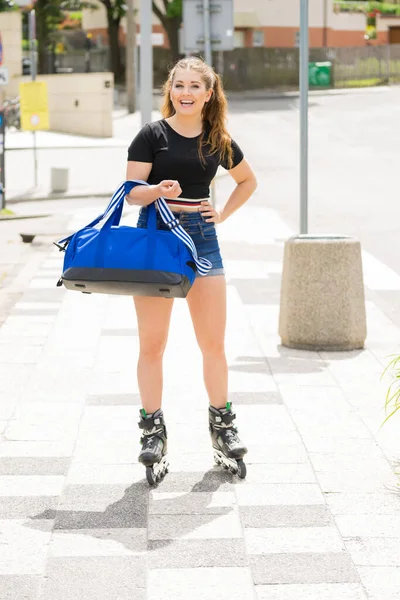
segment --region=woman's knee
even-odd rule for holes
[[[159,360],[163,357],[166,346],[166,339],[160,339],[152,340],[147,338],[146,340],[140,343],[140,358],[147,360]]]
[[[199,340],[199,346],[202,353],[203,357],[214,358],[216,359],[225,357],[225,347],[224,340],[220,340],[210,337],[210,338]]]

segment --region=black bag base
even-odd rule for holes
[[[64,272],[57,285],[63,285],[69,290],[78,291],[89,294],[93,293],[123,295],[174,298],[185,298],[190,290],[191,283],[188,277],[175,273],[160,271],[93,268],[83,268],[71,267]]]

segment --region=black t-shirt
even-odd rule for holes
[[[182,189],[181,197],[194,199],[210,197],[209,186],[217,171],[219,164],[226,168],[226,164],[222,161],[217,153],[209,155],[209,144],[202,147],[205,164],[201,164],[198,152],[198,140],[200,136],[186,138],[178,133],[163,119],[145,125],[136,136],[130,145],[128,151],[128,161],[134,161],[152,163],[152,168],[148,180],[149,185],[157,185],[161,181],[167,179],[178,181]],[[232,168],[238,165],[244,157],[243,153],[237,144],[231,139],[233,154],[233,163]]]

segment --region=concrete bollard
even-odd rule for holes
[[[366,336],[366,316],[361,251],[361,245],[357,240],[345,236],[323,235],[298,235],[287,240],[285,245],[280,304],[279,333],[283,345],[292,348],[311,350],[324,350],[339,351],[363,348]]]
[[[68,182],[69,170],[66,168],[51,168],[51,193],[66,192],[68,189]]]

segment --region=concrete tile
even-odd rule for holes
[[[324,504],[318,505],[299,505],[301,506],[292,505],[286,506],[282,505],[270,506],[239,506],[239,512],[242,524],[244,528],[300,527],[304,528],[309,527],[323,527],[332,524],[333,519],[328,509]]]
[[[363,493],[349,492],[325,494],[325,499],[331,511],[334,515],[348,515],[352,514],[359,515],[380,515],[382,514],[397,515],[400,509],[400,495],[395,491],[383,491],[379,493]]]
[[[400,567],[400,538],[371,538],[359,537],[357,538],[345,538],[346,547],[350,554],[356,566],[393,566]]]
[[[278,505],[313,505],[324,504],[324,499],[318,486],[313,484],[252,484],[240,485],[235,486],[239,506],[255,506]]]
[[[254,589],[249,568],[241,568],[227,567],[225,568],[172,569],[151,569],[149,575],[148,600],[186,600],[190,598],[198,600],[240,600],[254,600]]]
[[[298,527],[292,528],[282,527],[276,528],[245,528],[244,533],[246,548],[248,554],[265,554],[298,553],[308,552],[312,553],[339,552],[345,550],[343,542],[335,527],[310,527],[304,528]]]
[[[400,538],[400,515],[376,515],[372,519],[370,515],[353,515],[340,515],[336,516],[336,523],[341,534],[345,537],[373,537]]]
[[[148,483],[143,481],[132,484],[128,487],[121,485],[70,485],[65,487],[60,503],[55,522],[55,529],[112,529],[121,527],[134,529],[147,527],[147,513],[149,490]]]
[[[0,520],[0,537],[2,541],[0,545],[0,575],[37,575],[44,574],[45,570],[48,547],[50,541],[53,522],[49,520],[37,520],[28,522],[25,519],[21,520]]]
[[[313,584],[309,585],[305,584],[294,585],[269,585],[265,586],[261,585],[256,587],[256,594],[257,600],[350,600],[368,600],[361,586],[356,584]]]
[[[0,497],[9,496],[60,496],[65,480],[63,476],[27,476],[0,476]]]
[[[249,464],[247,470],[247,474],[245,482],[249,484],[270,483],[316,483],[316,478],[314,473],[309,464]]]
[[[0,475],[17,476],[17,475],[24,476],[39,476],[43,475],[50,476],[63,476],[67,474],[70,462],[68,458],[52,457],[2,457],[0,460]]]
[[[0,519],[16,519],[29,518],[54,519],[59,502],[59,496],[5,496],[0,498]]]
[[[119,528],[115,529],[89,529],[62,531],[54,531],[49,549],[49,556],[54,557],[58,557],[121,556],[144,554],[147,550],[147,530],[144,528],[139,529],[125,528]]]
[[[145,468],[140,464],[97,464],[72,461],[67,478],[67,485],[87,485],[91,484],[98,485],[111,485],[120,484],[129,485],[143,481],[145,474]]]
[[[225,492],[201,493],[197,492],[185,493],[173,493],[153,491],[150,496],[149,511],[149,515],[153,515],[172,514],[176,515],[191,514],[226,514],[226,509],[235,505],[235,496],[234,492]]]
[[[357,568],[361,581],[367,592],[368,600],[397,600],[400,596],[400,567],[365,566]]]
[[[243,534],[239,518],[238,513],[227,507],[224,514],[217,514],[163,515],[153,515],[149,516],[148,530],[148,536],[149,540],[192,539],[242,538]]]
[[[280,394],[278,391],[260,392],[245,392],[229,393],[229,400],[235,404],[242,405],[247,405],[282,404],[282,399]]]
[[[49,559],[46,572],[46,578],[42,593],[41,600],[98,600],[133,600],[145,600],[145,563],[143,557],[129,556],[101,556],[99,557],[54,557]]]
[[[116,328],[112,329],[111,328],[109,329],[102,329],[100,335],[103,336],[110,337],[110,336],[114,337],[129,336],[137,336],[139,331],[135,328],[131,328],[121,329]]]
[[[23,441],[17,441],[3,442],[0,446],[0,457],[70,457],[73,453],[75,441],[73,440],[68,441],[31,441],[27,442]]]
[[[0,587],[2,600],[38,600],[43,577],[39,575],[0,575]]]
[[[141,407],[141,402],[140,395],[133,393],[131,394],[107,394],[89,395],[86,400],[86,406],[116,406],[131,405]]]
[[[249,557],[253,580],[256,585],[269,584],[301,584],[358,583],[359,579],[350,557],[346,552],[339,553],[293,553],[262,555],[253,555]]]
[[[171,492],[175,493],[190,492],[229,492],[234,490],[233,484],[234,480],[231,475],[225,471],[214,468],[210,470],[201,472],[189,471],[170,471],[162,483],[162,491],[167,493]]]
[[[214,568],[218,564],[218,568],[225,567],[246,567],[248,563],[243,539],[223,539],[218,539],[196,540],[195,539],[185,540],[149,540],[148,557],[150,565],[162,565],[164,569],[195,569],[207,567]]]

